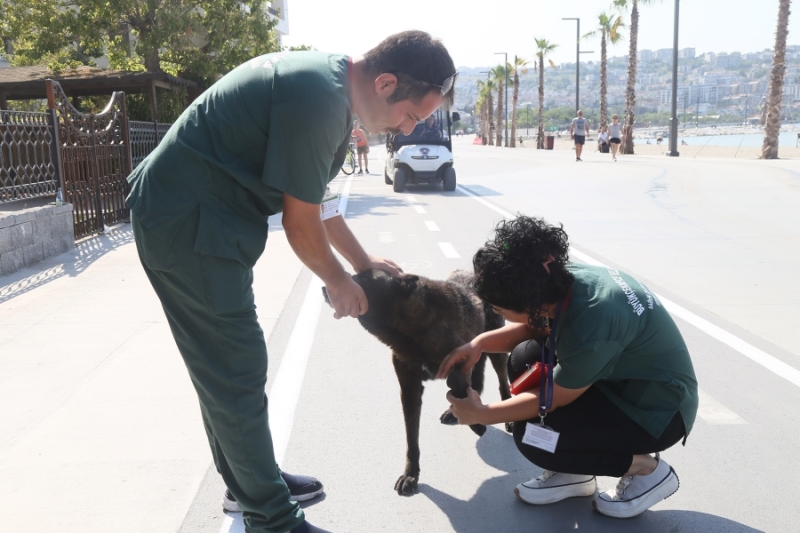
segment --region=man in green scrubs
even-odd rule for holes
[[[392,261],[367,255],[340,215],[321,221],[320,206],[327,184],[337,175],[347,151],[354,114],[372,132],[407,133],[444,103],[452,103],[456,70],[444,45],[424,32],[410,31],[391,36],[360,58],[316,52],[291,52],[270,54],[252,59],[224,76],[186,109],[159,145],[129,177],[132,189],[127,201],[140,259],[161,303],[198,395],[204,424],[216,466],[243,513],[248,533],[316,532],[291,496],[275,462],[267,416],[266,380],[267,358],[265,339],[257,321],[252,288],[253,266],[264,250],[268,231],[266,217],[283,211],[282,224],[293,251],[325,284],[336,318],[358,316],[367,311],[367,298],[333,254],[332,245],[357,272],[377,268],[399,276],[400,268]]]

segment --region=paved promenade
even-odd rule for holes
[[[212,461],[202,427],[196,396],[176,348],[159,303],[139,263],[130,224],[119,225],[104,235],[81,242],[75,250],[0,279],[0,517],[0,532],[178,532]],[[255,269],[256,302],[262,327],[268,337],[302,267],[287,244],[278,216],[271,221],[266,257]]]

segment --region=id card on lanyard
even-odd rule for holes
[[[561,312],[567,302],[560,302],[557,306],[555,316],[551,327],[547,345],[542,347],[542,365],[543,369],[540,379],[539,399],[540,407],[539,415],[540,419],[539,424],[527,422],[525,433],[522,439],[522,443],[553,453],[556,449],[559,437],[559,433],[546,426],[544,422],[548,410],[552,407],[554,382],[553,371],[555,356],[556,332]]]

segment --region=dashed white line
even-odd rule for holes
[[[440,248],[444,254],[446,258],[461,258],[460,254],[456,251],[452,244],[448,242],[441,243],[437,243]]]
[[[417,213],[423,214],[427,213],[424,207],[421,206],[417,204],[412,204]]]
[[[425,221],[424,223],[429,231],[436,232],[440,231],[440,230],[437,224],[433,221]]]
[[[699,404],[697,416],[705,422],[712,425],[733,425],[748,424],[745,420],[702,390],[698,388]]]

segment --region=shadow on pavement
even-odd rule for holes
[[[0,304],[10,300],[57,279],[67,276],[74,277],[86,270],[89,265],[108,253],[120,247],[134,242],[133,232],[129,224],[111,230],[101,235],[87,239],[78,244],[75,249],[55,257],[49,258],[38,264],[24,269],[0,279]],[[31,276],[30,271],[36,269],[42,269]]]
[[[541,470],[531,465],[519,454],[510,435],[491,426],[485,435],[477,441],[476,445],[479,456],[489,465],[508,474],[486,480],[468,501],[459,500],[427,484],[420,484],[419,493],[425,495],[447,515],[454,530],[459,533],[484,533],[488,531],[521,532],[525,531],[552,532],[568,531],[617,532],[646,531],[650,533],[669,533],[681,531],[701,531],[705,533],[755,533],[759,530],[722,517],[695,511],[665,510],[652,510],[632,519],[617,519],[604,516],[593,511],[590,498],[575,498],[545,506],[533,506],[524,503],[514,495],[513,490],[517,484],[539,474]]]

